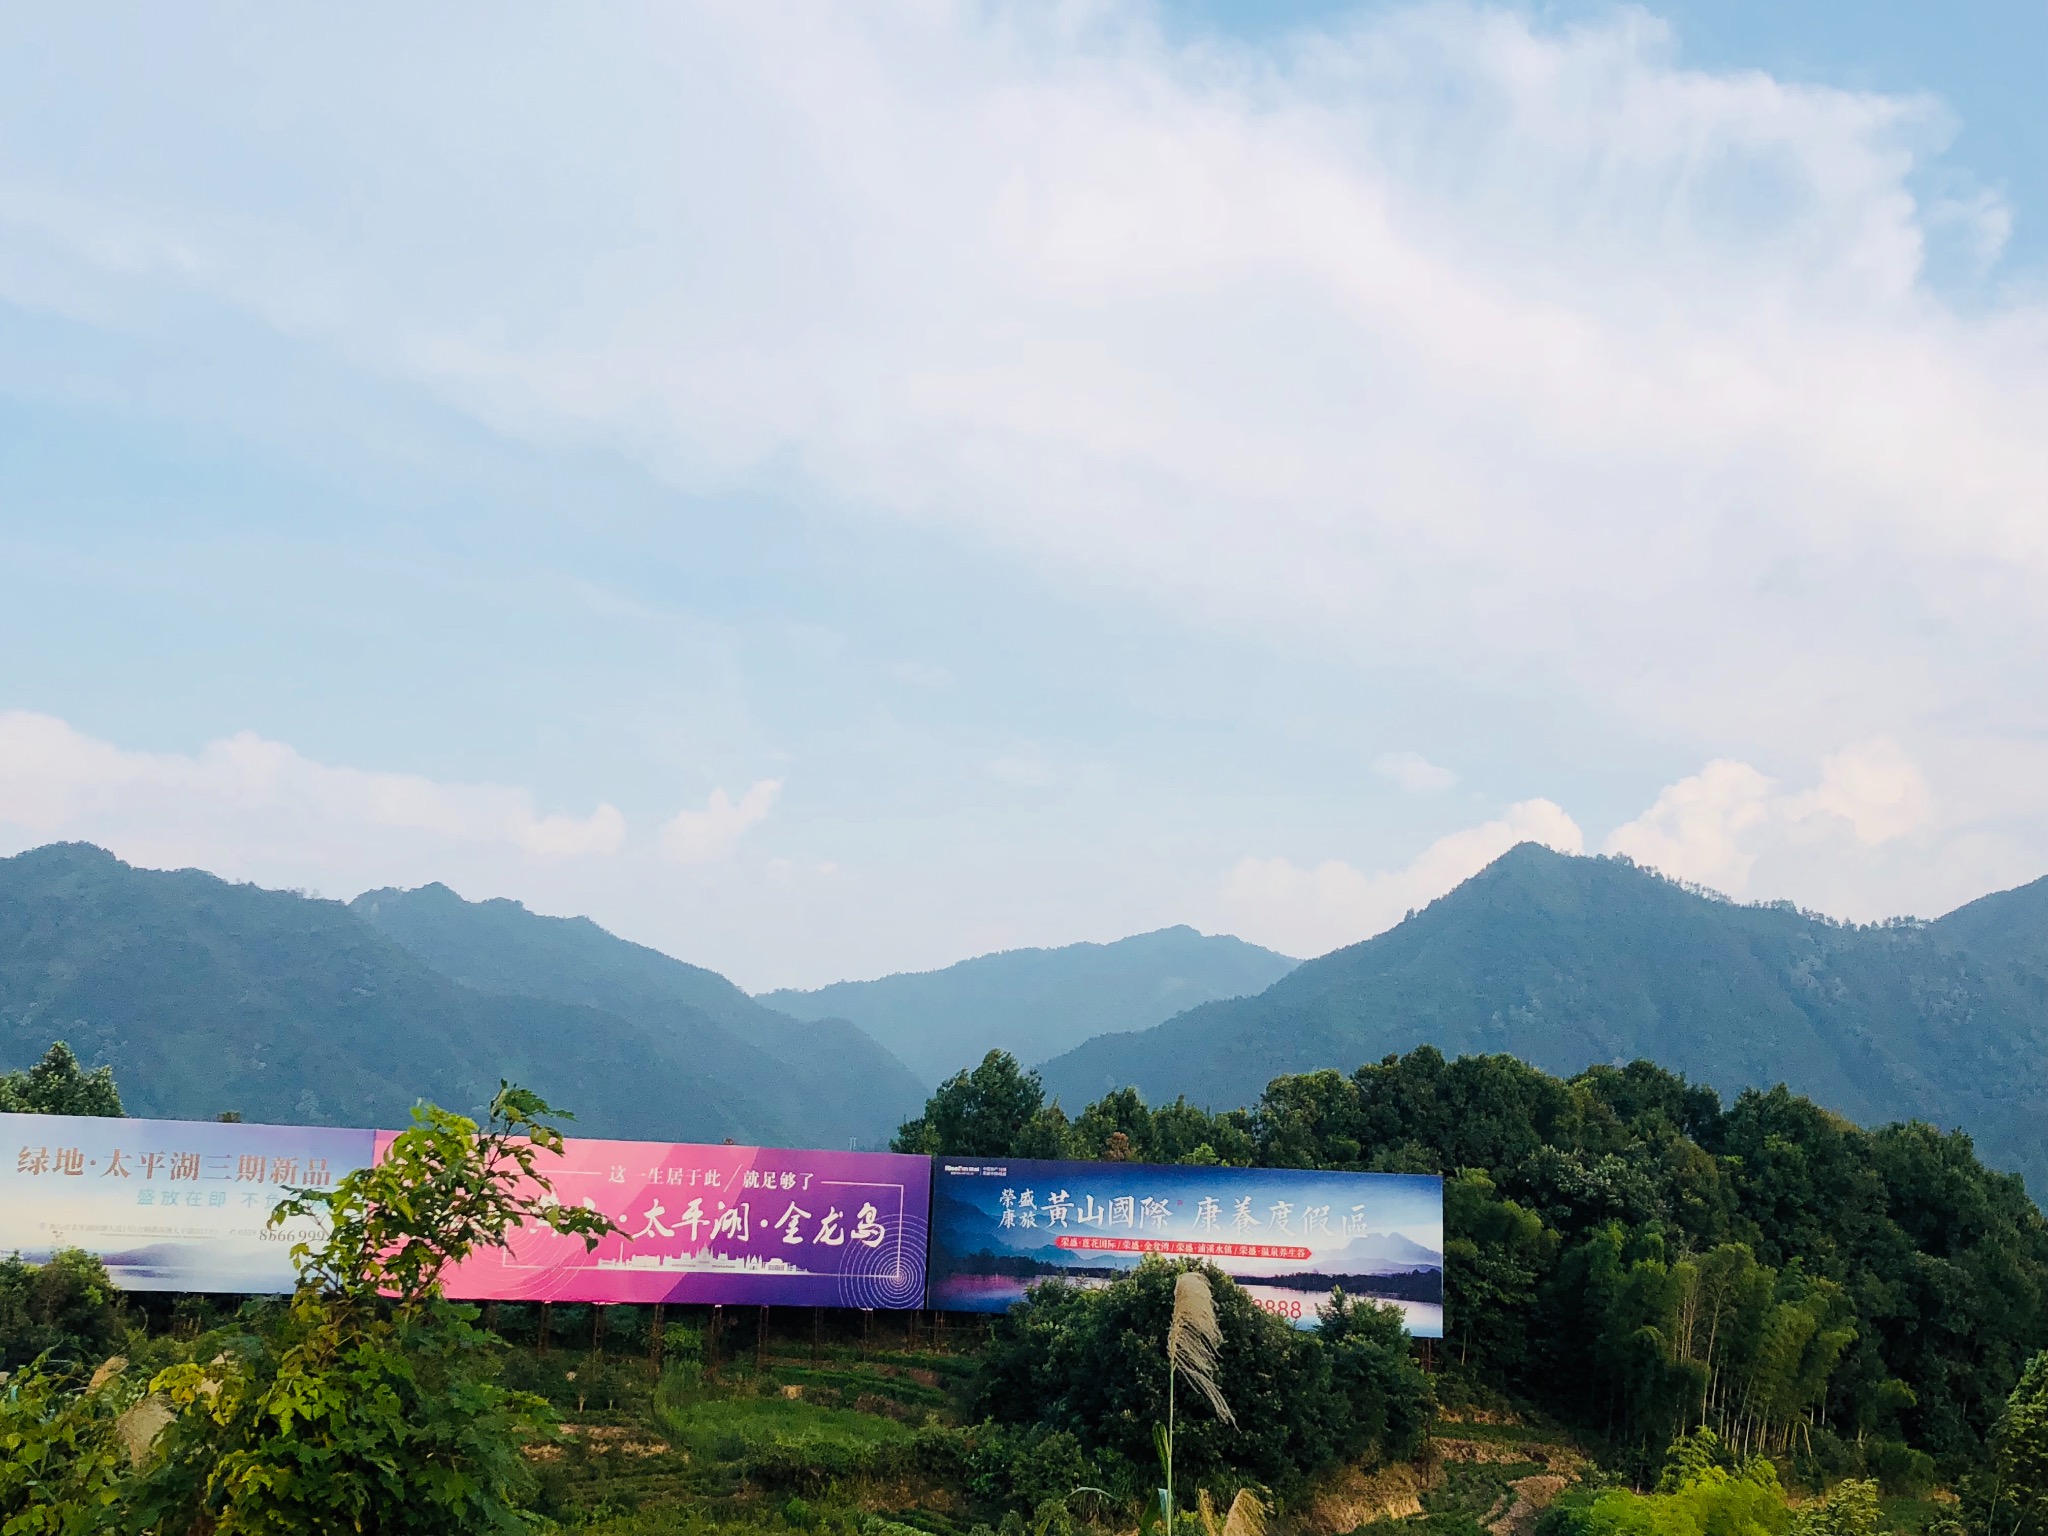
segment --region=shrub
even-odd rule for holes
[[[320,1250],[295,1249],[300,1281],[288,1310],[251,1314],[255,1325],[204,1365],[182,1364],[160,1373],[155,1383],[181,1410],[138,1497],[140,1524],[172,1536],[202,1532],[348,1536],[401,1531],[416,1536],[531,1525],[524,1500],[532,1481],[520,1449],[555,1432],[545,1400],[497,1383],[498,1340],[475,1325],[477,1309],[442,1301],[438,1283],[445,1268],[476,1249],[503,1245],[511,1228],[529,1220],[593,1240],[611,1224],[595,1212],[556,1204],[535,1157],[561,1148],[544,1101],[507,1085],[494,1100],[488,1125],[424,1105],[377,1166],[348,1174],[331,1192],[298,1191],[277,1214],[320,1214],[330,1234]]]
[[[25,1263],[18,1254],[0,1262],[0,1369],[15,1369],[47,1354],[58,1363],[82,1366],[88,1370],[118,1350],[125,1335],[114,1285],[99,1259],[78,1249],[57,1251],[46,1265],[36,1266]]]
[[[1719,1463],[1722,1448],[1710,1429],[1675,1440],[1656,1493],[1639,1494],[1623,1489],[1565,1497],[1546,1512],[1536,1529],[1536,1536],[1787,1536],[1792,1517],[1772,1462],[1753,1457],[1733,1470]],[[1869,1531],[1815,1531],[1809,1536],[1870,1536]]]
[[[82,1391],[76,1374],[39,1363],[14,1372],[0,1391],[0,1527],[11,1536],[84,1536],[109,1529],[128,1461],[116,1428],[119,1412],[134,1395],[117,1372],[102,1373]]]
[[[1227,1426],[1194,1393],[1185,1397],[1176,1434],[1176,1471],[1191,1486],[1251,1478],[1289,1498],[1302,1492],[1316,1472],[1364,1454],[1398,1454],[1418,1436],[1432,1409],[1428,1383],[1411,1361],[1399,1323],[1368,1304],[1336,1301],[1320,1334],[1300,1332],[1261,1310],[1227,1277],[1208,1269],[1221,1336],[1214,1374],[1237,1422]],[[1166,1419],[1167,1362],[1164,1350],[1178,1275],[1204,1266],[1151,1260],[1099,1290],[1052,1281],[1039,1285],[997,1325],[975,1385],[975,1411],[1009,1427],[1035,1425],[1068,1435],[1116,1493],[1135,1497],[1159,1484],[1153,1430]]]

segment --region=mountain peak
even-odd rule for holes
[[[1782,1083],[1863,1124],[1914,1117],[1969,1127],[1989,1156],[2048,1181],[2048,1137],[2027,1108],[2048,1092],[2048,1054],[2039,1038],[2040,998],[2048,995],[2048,880],[1983,899],[1933,924],[1843,925],[1784,904],[1745,905],[1619,858],[1574,856],[1525,842],[1393,929],[1305,963],[1258,996],[1201,1004],[1143,1032],[1097,1038],[1044,1064],[1046,1087],[1068,1102],[1089,1102],[1107,1089],[1135,1084],[1154,1102],[1180,1095],[1217,1109],[1252,1102],[1273,1076],[1332,1067],[1344,1069],[1427,1044],[1451,1054],[1509,1053],[1561,1076],[1644,1057],[1727,1092]]]

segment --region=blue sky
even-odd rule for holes
[[[599,921],[763,989],[940,964],[995,946],[1100,939],[1183,920],[1306,955],[1376,932],[1521,837],[1635,857],[1748,898],[1788,898],[1856,918],[1927,912],[2048,872],[2041,579],[2048,560],[2048,339],[2040,8],[1092,5],[698,9],[366,11],[340,24],[221,5],[108,25],[58,10],[0,18],[0,846],[89,837],[130,857],[335,894],[429,879]]]

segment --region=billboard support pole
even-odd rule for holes
[[[764,1367],[770,1307],[764,1303],[760,1307],[757,1319],[755,1365],[758,1375]]]
[[[551,1317],[551,1302],[543,1301],[540,1305],[537,1354],[546,1356],[548,1348]]]
[[[813,1321],[811,1359],[813,1365],[817,1365],[821,1359],[822,1331],[822,1307],[812,1306],[812,1323]]]
[[[652,1308],[652,1317],[650,1333],[650,1357],[653,1375],[658,1379],[661,1372],[664,1341],[664,1304],[656,1301]]]

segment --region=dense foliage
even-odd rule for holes
[[[1180,1102],[1152,1110],[1130,1089],[1105,1096],[1070,1120],[1014,1062],[995,1056],[945,1085],[903,1137],[923,1151],[1444,1172],[1450,1362],[1475,1384],[1520,1395],[1610,1438],[1652,1469],[1671,1438],[1706,1424],[1736,1452],[1798,1453],[1820,1473],[1867,1471],[1904,1486],[1975,1463],[2029,1356],[2048,1342],[2048,1229],[2017,1177],[1984,1168],[1966,1136],[1912,1123],[1867,1132],[1782,1089],[1746,1092],[1725,1108],[1714,1092],[1645,1062],[1558,1079],[1505,1055],[1446,1059],[1427,1047],[1346,1073],[1327,1071],[1276,1079],[1253,1108],[1212,1115]]]
[[[1793,1509],[1771,1461],[1759,1456],[1735,1457],[1710,1429],[1702,1429],[1675,1441],[1654,1491],[1642,1493],[1620,1488],[1582,1490],[1560,1501],[1539,1524],[1536,1536],[1876,1536],[1882,1517],[1877,1485],[1869,1480],[1843,1480],[1823,1498]]]
[[[756,1004],[726,979],[618,938],[587,921],[543,918],[510,901],[467,903],[443,887],[369,893],[351,905],[221,880],[203,872],[139,870],[90,845],[64,843],[0,859],[0,1067],[27,1067],[60,1031],[87,1061],[119,1060],[133,1114],[207,1120],[226,1111],[273,1123],[400,1125],[420,1098],[476,1113],[508,1071],[555,1100],[580,1104],[587,1134],[792,1145],[876,1144],[922,1097],[923,1083],[851,1025],[804,1024]]]
[[[104,1066],[87,1073],[68,1044],[60,1041],[52,1043],[40,1061],[28,1070],[0,1074],[0,1112],[120,1117],[124,1112],[111,1067]]]
[[[11,1536],[89,1536],[113,1529],[130,1461],[120,1436],[120,1412],[132,1403],[135,1393],[118,1368],[86,1374],[45,1364],[11,1372],[0,1390],[0,1530]]]
[[[1231,1478],[1249,1476],[1284,1495],[1299,1494],[1316,1474],[1352,1461],[1406,1456],[1416,1448],[1431,1412],[1429,1381],[1413,1363],[1399,1315],[1368,1304],[1333,1304],[1318,1333],[1300,1332],[1258,1308],[1243,1291],[1219,1276],[1213,1288],[1222,1337],[1214,1375],[1236,1421],[1226,1425],[1192,1393],[1182,1394],[1175,1459],[1188,1487],[1214,1484],[1228,1502]],[[1094,1291],[1054,1282],[1040,1286],[1000,1321],[983,1355],[975,1407],[999,1423],[1037,1427],[1042,1434],[1068,1436],[1087,1461],[1080,1470],[1118,1492],[1133,1493],[1156,1484],[1155,1428],[1166,1420],[1167,1360],[1161,1345],[1173,1314],[1175,1279],[1190,1264],[1150,1261],[1126,1277]]]
[[[117,1294],[100,1260],[76,1249],[58,1251],[47,1264],[32,1267],[15,1254],[0,1262],[0,1370],[12,1370],[47,1356],[55,1365],[92,1368],[117,1351],[125,1336]]]
[[[498,1383],[498,1341],[475,1325],[476,1310],[441,1299],[441,1272],[473,1251],[503,1245],[512,1228],[533,1221],[593,1242],[612,1225],[597,1212],[556,1202],[536,1158],[561,1147],[546,1104],[527,1091],[501,1087],[486,1125],[425,1105],[376,1166],[349,1173],[330,1191],[299,1191],[277,1214],[322,1214],[330,1235],[322,1249],[296,1248],[300,1282],[288,1308],[251,1308],[251,1330],[209,1362],[173,1366],[152,1384],[179,1409],[136,1500],[142,1523],[169,1536],[311,1536],[513,1530],[530,1523],[525,1502],[533,1481],[521,1448],[549,1436],[554,1421],[543,1399]]]
[[[2040,1536],[2048,1527],[2048,1353],[2030,1360],[1993,1430],[1991,1465],[1966,1484],[1974,1523],[1989,1536]]]

